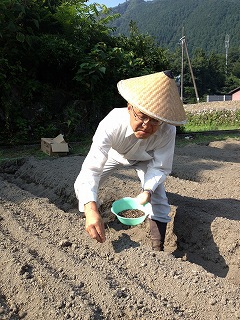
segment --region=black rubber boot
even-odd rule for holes
[[[167,223],[165,223],[155,220],[149,219],[150,227],[150,234],[152,246],[152,250],[157,251],[164,251],[164,244],[166,232]]]

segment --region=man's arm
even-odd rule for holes
[[[97,202],[91,201],[84,205],[84,210],[86,218],[86,230],[89,234],[91,238],[96,239],[98,242],[102,243],[106,240],[105,236],[105,232],[104,223],[102,218],[99,212],[96,203]]]
[[[166,178],[170,173],[172,169],[173,158],[175,145],[176,127],[168,125],[170,127],[165,131],[163,136],[159,144],[154,151],[153,159],[149,162],[147,171],[144,178],[145,180],[143,186],[144,190],[151,190],[153,193],[158,186],[158,185],[164,182]]]

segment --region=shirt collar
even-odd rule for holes
[[[133,129],[132,128],[130,124],[130,122],[127,126],[126,135],[126,137],[128,137],[132,135],[134,135]],[[159,130],[155,131],[157,132],[153,132],[155,133],[150,136],[158,135]]]
[[[126,137],[128,137],[132,135],[134,135],[134,133],[130,124],[131,123],[128,123],[126,133]]]

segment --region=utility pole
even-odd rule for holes
[[[182,38],[180,39],[182,48],[182,54],[181,69],[181,86],[180,95],[182,102],[183,100],[183,86],[184,70],[184,40],[183,42],[184,34],[184,28],[183,26],[182,33]]]
[[[181,100],[183,100],[183,72],[184,54],[184,47],[186,52],[189,67],[191,75],[192,80],[193,82],[195,93],[197,101],[198,104],[199,102],[199,98],[197,89],[194,76],[190,59],[188,52],[187,44],[186,42],[186,38],[184,34],[184,28],[183,31],[183,35],[181,39],[180,39],[182,47],[182,62],[181,79]]]
[[[228,61],[228,56],[229,42],[229,36],[230,35],[226,34],[225,41],[226,56],[226,68],[225,71],[227,75]]]

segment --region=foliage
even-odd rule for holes
[[[118,38],[120,48],[121,46],[127,53],[128,51],[127,60],[128,64],[122,66],[123,76],[129,76],[148,74],[148,72],[165,70],[169,64],[167,57],[166,51],[160,47],[156,46],[156,42],[154,40],[150,35],[146,34],[141,34],[135,22],[130,20],[129,29],[129,36],[127,37],[121,34]]]
[[[223,95],[227,94],[232,90],[240,86],[240,79],[235,76],[230,70],[234,69],[235,61],[231,61],[229,64],[228,72],[226,72],[225,56],[214,53],[208,53],[200,49],[196,49],[193,53],[191,60],[191,64],[196,85],[200,101],[204,101],[206,95]],[[183,79],[183,93],[184,103],[196,103],[196,97],[193,84],[193,80],[191,74],[189,64],[186,57],[186,53],[184,49]],[[168,60],[175,75],[181,74],[181,57],[182,53],[179,47],[172,55],[170,52]],[[239,52],[239,57],[236,52],[236,57],[240,58],[240,50]]]
[[[201,111],[192,113],[187,113],[188,122],[184,127],[184,132],[199,131],[211,130],[234,129],[238,129],[240,126],[240,109],[232,110],[224,109],[226,110],[210,110],[206,111],[206,110]]]
[[[131,44],[126,37],[111,37],[112,29],[107,25],[116,15],[111,15],[105,6],[95,5],[86,6],[85,1],[57,1],[47,2],[40,0],[4,0],[1,4],[2,11],[0,25],[0,30],[4,30],[0,39],[1,46],[0,53],[1,70],[0,75],[1,103],[1,111],[0,115],[1,127],[0,134],[1,140],[16,144],[20,141],[37,140],[43,135],[54,135],[60,132],[64,133],[68,138],[76,139],[79,135],[93,129],[105,114],[115,105],[124,103],[117,95],[116,84],[121,78],[151,72],[166,64],[164,54],[154,43],[149,36],[141,35],[135,29],[131,37]],[[139,45],[141,41],[141,53]]]
[[[239,46],[240,39],[239,1],[237,0],[170,0],[158,0],[150,1],[138,0],[140,1],[129,0],[112,9],[114,13],[122,13],[118,19],[114,20],[112,25],[116,28],[115,34],[122,34],[129,35],[128,25],[131,20],[135,21],[141,33],[147,33],[154,37],[159,45],[165,48],[169,48],[173,52],[178,46],[179,40],[182,36],[182,32],[183,26],[189,43],[189,51],[191,55],[198,47],[209,53],[214,52],[220,54],[225,54],[225,37],[227,32],[230,37],[230,48]]]
[[[113,21],[117,21],[118,13],[110,11],[106,6],[95,4],[87,5],[85,0],[2,0],[0,6],[0,141],[10,144],[39,141],[42,136],[55,136],[62,132],[68,140],[76,140],[93,132],[99,122],[112,108],[126,106],[126,101],[118,94],[116,84],[120,79],[137,76],[172,68],[174,74],[178,75],[181,69],[181,49],[179,45],[173,53],[158,45],[155,38],[148,33],[143,33],[133,19],[128,19],[128,37],[124,34],[113,35]],[[192,64],[201,100],[206,94],[215,93],[224,93],[233,89],[240,85],[239,72],[240,49],[236,47],[229,50],[229,65],[226,73],[224,55],[206,52],[202,49],[193,50]],[[184,69],[184,96],[185,102],[191,102],[194,98],[194,92],[189,70],[189,66],[185,62]],[[131,0],[123,4],[126,10],[140,6],[147,8],[147,3],[141,0]],[[160,1],[154,0],[152,5],[156,2],[160,6]],[[168,23],[172,24],[168,17]],[[188,13],[191,7],[189,4]]]

